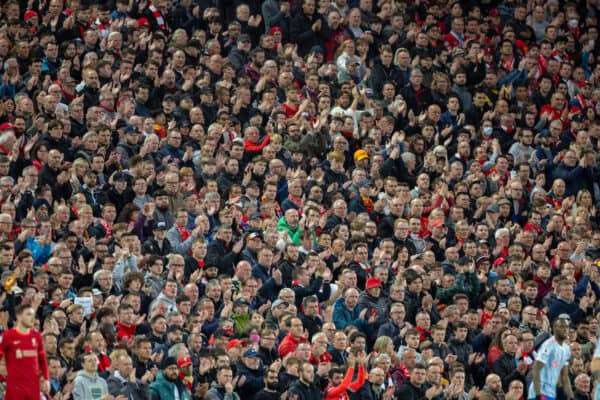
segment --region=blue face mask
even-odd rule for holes
[[[493,131],[493,128],[491,127],[484,127],[483,130],[483,135],[487,136],[491,136]]]

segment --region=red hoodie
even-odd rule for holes
[[[281,358],[283,358],[290,353],[294,352],[298,344],[307,342],[307,339],[303,337],[296,338],[290,333],[283,338],[278,348],[278,352]]]

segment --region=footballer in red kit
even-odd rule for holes
[[[17,322],[15,327],[4,332],[1,337],[0,346],[0,358],[5,357],[7,374],[6,381],[6,393],[4,399],[9,400],[17,399],[28,400],[40,400],[40,392],[49,394],[49,378],[47,362],[41,334],[32,328],[36,317],[33,310],[30,306],[22,305],[15,309]],[[40,376],[44,378],[40,388]]]

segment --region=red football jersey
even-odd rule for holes
[[[4,356],[6,360],[7,376],[7,390],[12,384],[26,383],[30,386],[35,386],[39,388],[39,383],[40,371],[46,381],[48,378],[48,367],[42,337],[39,332],[32,329],[28,333],[24,334],[14,328],[4,332],[1,337],[0,346],[0,357]]]

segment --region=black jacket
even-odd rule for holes
[[[425,400],[425,388],[422,384],[420,388],[415,386],[409,381],[411,380],[406,380],[403,384],[398,387],[395,392],[395,397],[399,399],[406,400]]]
[[[308,385],[304,383],[300,380],[298,380],[289,388],[289,398],[293,398],[299,400],[322,400],[321,392],[318,387],[312,384]]]
[[[70,184],[68,181],[60,186],[57,182],[57,177],[61,171],[51,169],[46,163],[39,174],[38,181],[38,187],[48,185],[52,189],[53,197],[56,200],[64,199],[67,200],[71,197],[72,193],[72,189]]]
[[[118,378],[113,375],[111,375],[107,380],[108,389],[110,394],[116,397],[120,395],[124,396],[130,400],[143,400],[148,399],[149,395],[147,390],[147,386],[139,382],[126,382],[124,383]]]
[[[508,391],[508,387],[511,382],[516,379],[521,381],[525,386],[526,384],[525,379],[526,377],[520,374],[516,368],[516,365],[514,356],[505,353],[495,360],[492,366],[492,372],[496,374],[501,377],[504,391]]]
[[[234,271],[234,266],[237,262],[239,258],[239,253],[234,253],[231,249],[231,244],[227,245],[222,239],[214,239],[207,248],[207,254],[205,258],[206,262],[205,265],[215,265],[219,267],[219,272],[232,276]]]
[[[387,67],[382,64],[378,59],[374,65],[371,71],[370,85],[374,92],[379,96],[382,91],[385,82],[390,81],[395,83],[400,82],[403,78],[402,73],[398,66],[394,65],[393,63]]]
[[[302,312],[299,316],[303,324],[303,327],[307,330],[309,335],[308,339],[311,340],[314,334],[319,333],[324,322],[318,317],[313,317],[307,316]]]
[[[375,391],[373,386],[370,381],[366,381],[362,387],[356,392],[350,392],[350,400],[381,400],[384,392],[383,390],[379,390]]]
[[[313,46],[320,46],[324,48],[325,43],[328,38],[328,30],[327,21],[315,12],[310,18],[299,8],[296,15],[290,20],[290,39],[296,42],[298,46],[297,52],[300,57],[305,57]],[[321,18],[321,29],[316,31],[316,32],[312,30],[312,25]]]

